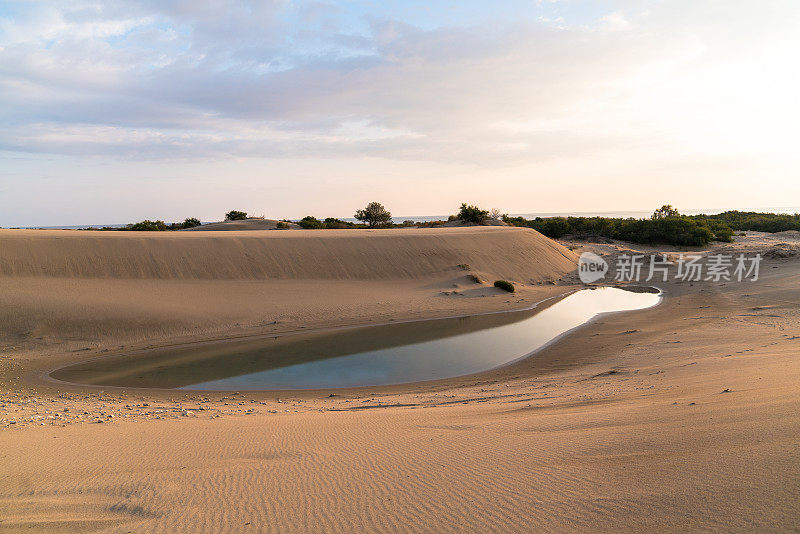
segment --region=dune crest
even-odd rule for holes
[[[511,279],[527,280],[558,277],[574,269],[578,258],[568,249],[532,230],[515,228],[481,228],[369,230],[330,230],[281,232],[233,231],[216,233],[194,232],[112,232],[0,230],[0,276],[77,278],[219,280],[287,279],[364,280],[418,279],[439,275],[466,263],[476,270]]]

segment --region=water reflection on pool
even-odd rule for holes
[[[583,290],[569,296],[538,313],[513,323],[437,339],[286,366],[253,373],[189,385],[186,389],[224,390],[237,389],[311,389],[394,384],[446,378],[479,372],[505,364],[530,354],[562,334],[586,322],[601,313],[645,308],[656,304],[660,298],[657,294],[632,292],[614,288],[601,288],[594,290]]]
[[[601,313],[647,308],[659,303],[660,295],[650,292],[630,291],[614,288],[599,288],[578,291],[542,309],[367,327],[169,348],[96,360],[60,369],[51,373],[52,378],[83,384],[154,388],[179,388],[197,390],[276,390],[334,388],[396,384],[446,378],[475,373],[501,366],[529,355],[566,332],[585,323]]]

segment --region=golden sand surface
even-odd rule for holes
[[[509,228],[456,228],[419,230],[141,233],[0,230],[0,530],[7,532],[208,532],[366,531],[459,532],[703,530],[792,531],[800,525],[800,266],[796,236],[751,234],[701,252],[763,252],[765,259],[758,282],[659,282],[666,298],[657,308],[602,316],[525,360],[486,373],[427,383],[330,391],[266,392],[207,392],[66,386],[45,381],[45,372],[66,364],[131,350],[226,337],[516,309],[579,287],[574,270],[577,254],[588,249],[612,259],[627,251],[678,253],[678,249],[638,247],[627,244],[555,243],[530,230]],[[499,277],[517,283],[513,296],[490,286]]]

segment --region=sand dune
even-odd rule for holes
[[[557,293],[558,287],[539,283],[555,280],[575,268],[575,254],[531,229],[482,228],[440,229],[188,232],[120,232],[0,230],[0,289],[5,303],[0,309],[0,321],[4,326],[0,346],[14,347],[19,357],[91,349],[119,349],[122,345],[171,343],[176,339],[199,339],[345,324],[356,324],[514,308]],[[499,277],[517,282],[520,291],[513,299],[490,284]],[[478,284],[468,276],[478,275],[483,282]]]
[[[289,279],[360,280],[414,279],[438,275],[457,269],[457,264],[468,264],[477,271],[520,281],[557,277],[575,267],[576,257],[565,248],[531,229],[478,227],[474,228],[372,230],[308,230],[301,232],[281,232],[231,231],[223,233],[188,232],[117,232],[0,230],[0,276],[141,279],[205,279],[228,280]]]

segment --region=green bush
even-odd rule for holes
[[[190,218],[186,218],[184,222],[181,225],[181,229],[190,228],[201,226],[201,223],[199,219],[192,217]]]
[[[704,246],[713,240],[726,241],[732,240],[732,229],[722,222],[717,223],[699,218],[674,214],[674,209],[669,206],[664,206],[649,219],[590,217],[563,217],[537,218],[529,220],[519,217],[504,217],[504,221],[510,225],[530,227],[551,238],[559,238],[568,235],[583,239],[589,239],[601,237],[648,244],[668,244],[678,246]]]
[[[437,220],[427,221],[415,222],[413,226],[419,228],[428,228],[439,227],[443,225],[451,220],[457,220],[456,216],[449,216],[453,218],[446,221],[444,220]]]
[[[714,235],[714,240],[724,242],[732,242],[734,233],[733,229],[723,222],[715,220],[707,220],[706,223]]]
[[[488,218],[489,212],[486,210],[482,210],[476,206],[467,204],[463,202],[457,215],[458,219],[465,223],[470,223],[481,224]]]
[[[199,220],[195,218],[187,218],[183,223],[171,223],[168,225],[161,220],[152,221],[150,220],[146,220],[135,223],[129,224],[122,228],[103,228],[100,230],[117,230],[140,231],[157,231],[178,230],[200,226],[201,224]]]
[[[733,242],[733,235],[742,231],[779,232],[789,230],[800,230],[800,214],[783,214],[729,211],[713,215],[681,215],[668,204],[655,211],[651,218],[646,220],[598,217],[567,217],[537,218],[529,220],[519,217],[504,217],[503,220],[510,225],[531,227],[552,238],[559,238],[565,235],[571,235],[581,238],[604,237],[642,243],[655,244],[662,243],[680,246],[701,246],[713,241]]]
[[[290,224],[286,222],[282,221],[278,221],[276,225],[276,228],[281,230],[286,229],[290,229]]]
[[[772,233],[790,230],[800,230],[800,214],[783,214],[751,212],[727,211],[722,213],[713,215],[701,215],[693,216],[693,218],[705,220],[711,223],[712,221],[723,224],[735,231],[755,231]]]
[[[315,217],[309,215],[298,221],[298,225],[305,229],[319,229],[323,228],[323,223]]]
[[[613,236],[617,239],[633,242],[650,244],[663,243],[679,246],[704,246],[713,240],[714,234],[707,226],[687,217],[681,216],[647,220],[643,219],[637,220],[622,220]]]
[[[344,221],[337,218],[329,217],[324,219],[323,223],[323,227],[327,229],[342,229],[359,227],[364,225],[357,224],[350,222]]]
[[[494,283],[494,287],[496,287],[506,291],[510,293],[515,293],[515,288],[512,283],[505,280],[496,280]]]
[[[247,213],[242,211],[233,210],[225,214],[225,220],[228,221],[239,220],[243,220],[247,219]]]
[[[140,222],[129,224],[125,227],[125,230],[136,231],[166,231],[168,228],[164,222],[160,220],[154,221],[149,220],[145,220]]]

